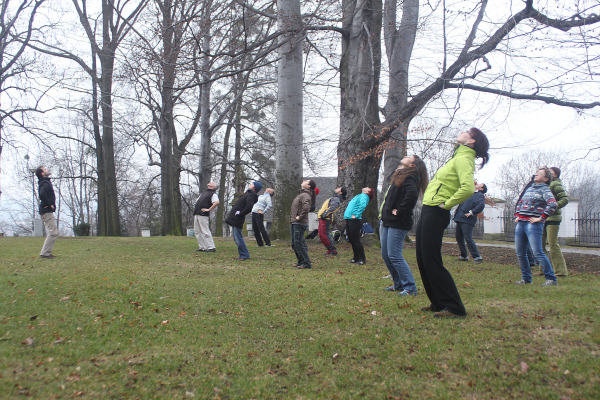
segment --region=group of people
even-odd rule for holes
[[[450,210],[458,205],[454,217],[461,261],[467,261],[469,252],[475,262],[481,262],[482,258],[472,237],[477,216],[484,209],[487,186],[474,182],[475,160],[480,157],[482,168],[489,159],[489,141],[477,127],[459,134],[452,158],[438,170],[429,182],[426,164],[416,155],[404,157],[392,176],[379,210],[381,250],[382,257],[390,273],[393,284],[385,289],[403,296],[417,296],[417,288],[413,274],[403,255],[403,243],[408,232],[413,226],[413,214],[418,198],[422,195],[422,210],[416,229],[416,259],[423,285],[430,302],[422,311],[432,311],[437,318],[465,318],[466,311],[452,276],[444,266],[441,251],[443,234],[451,219]],[[557,284],[556,275],[567,276],[566,266],[557,239],[561,208],[569,202],[560,182],[560,169],[541,167],[523,192],[516,205],[515,249],[523,277],[515,284],[523,285],[532,283],[530,251],[539,264],[546,279],[542,286],[553,286]],[[273,246],[264,225],[264,215],[272,206],[273,188],[268,188],[259,196],[264,184],[255,180],[231,208],[225,221],[232,227],[233,237],[238,247],[238,261],[249,260],[250,255],[242,233],[246,215],[252,212],[252,225],[258,247]],[[289,217],[292,248],[297,258],[296,268],[312,269],[305,236],[308,225],[309,212],[314,211],[318,189],[313,180],[303,180],[297,196],[293,200]],[[363,266],[366,262],[365,252],[361,241],[362,215],[376,192],[373,188],[366,187],[351,199],[345,210],[346,234],[354,253],[350,262]],[[200,252],[216,252],[215,246],[209,226],[209,213],[219,205],[216,182],[211,182],[197,200],[194,209],[194,230]],[[39,179],[40,213],[49,233],[40,256],[44,258],[53,258],[52,249],[58,234],[54,217],[55,199],[47,168],[41,167],[35,172]],[[331,197],[324,202],[317,215],[319,221],[318,234],[329,256],[339,255],[330,232],[334,215],[346,199],[347,189],[339,186]],[[546,239],[550,243],[552,264],[543,250]]]

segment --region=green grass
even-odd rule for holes
[[[163,399],[582,399],[600,398],[600,291],[597,276],[582,274],[561,280],[558,287],[540,288],[543,278],[535,278],[533,285],[518,287],[511,283],[521,278],[517,267],[484,263],[480,265],[460,263],[446,259],[470,315],[464,320],[438,320],[418,309],[429,304],[421,286],[413,249],[404,251],[421,291],[418,297],[407,299],[381,290],[391,282],[380,278],[388,273],[375,247],[367,249],[367,266],[349,264],[350,248],[343,244],[338,258],[326,258],[321,244],[309,244],[314,270],[296,270],[294,254],[288,244],[277,242],[273,248],[256,248],[254,241],[247,240],[252,258],[244,263],[232,259],[238,254],[232,241],[217,241],[217,253],[196,254],[194,238],[59,238],[55,247],[56,260],[39,259],[43,238],[0,238],[0,391],[6,398]]]

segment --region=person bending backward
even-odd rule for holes
[[[450,221],[450,210],[470,197],[474,192],[474,183],[473,176],[475,168],[475,158],[482,158],[481,168],[489,159],[489,142],[485,134],[475,127],[459,134],[452,158],[438,170],[428,185],[423,197],[423,204],[416,230],[416,257],[423,284],[431,304],[420,309],[424,311],[433,311],[436,318],[466,318],[466,312],[455,283],[449,271],[444,267],[441,251],[443,234]]]
[[[354,197],[349,203],[344,214],[344,218],[346,221],[346,232],[352,247],[354,256],[350,261],[350,263],[356,263],[363,266],[366,262],[366,258],[363,246],[361,242],[362,215],[369,202],[374,196],[374,189],[367,187],[363,188],[361,193]]]
[[[238,247],[239,256],[235,259],[242,261],[244,261],[251,258],[243,237],[243,225],[245,221],[245,216],[250,213],[254,205],[258,199],[258,194],[263,186],[261,182],[255,181],[248,186],[248,190],[239,198],[232,208],[226,220],[226,221],[232,228],[234,241],[235,241]]]
[[[550,249],[549,255],[545,250],[547,256],[549,256],[554,271],[557,276],[566,277],[568,273],[565,260],[558,241],[558,235],[560,224],[562,220],[561,209],[569,203],[568,197],[562,185],[560,178],[561,170],[557,167],[551,167],[550,169],[553,179],[550,183],[549,187],[557,203],[557,210],[545,221],[544,230],[542,237],[542,241],[544,250],[548,242]]]
[[[40,201],[39,206],[39,214],[44,223],[47,234],[43,247],[40,254],[40,257],[46,259],[53,259],[57,257],[52,254],[54,245],[59,235],[55,216],[54,214],[56,210],[55,199],[55,195],[51,181],[49,168],[43,167],[38,167],[35,173],[39,181],[39,197]]]
[[[515,232],[515,249],[522,274],[522,279],[514,283],[518,285],[532,284],[532,280],[530,264],[527,255],[527,245],[531,245],[535,259],[541,264],[546,280],[541,286],[557,286],[557,280],[549,260],[542,248],[542,237],[545,220],[554,213],[557,208],[557,203],[548,186],[552,176],[548,168],[541,167],[534,177],[534,183],[524,193],[516,205],[515,216],[516,223]]]
[[[460,253],[459,261],[468,261],[468,256],[467,247],[473,258],[475,263],[481,263],[483,260],[474,241],[472,236],[474,227],[477,221],[477,215],[482,212],[485,206],[485,195],[487,188],[485,184],[475,184],[475,193],[468,199],[459,205],[455,211],[454,220],[456,224],[456,230],[455,235],[456,241],[459,247]]]
[[[264,214],[272,207],[272,203],[271,199],[274,194],[274,189],[270,188],[267,188],[263,195],[259,196],[257,202],[252,209],[252,224],[253,230],[258,247],[264,247],[263,246],[271,247],[271,243],[270,238],[264,226]]]
[[[220,204],[218,196],[216,193],[217,185],[214,181],[207,184],[207,190],[200,195],[194,207],[194,233],[197,239],[198,245],[198,249],[195,251],[204,252],[216,252],[214,241],[210,229],[209,216],[210,218],[210,212]]]
[[[308,215],[316,200],[316,193],[315,195],[316,183],[312,180],[304,180],[301,184],[301,188],[293,201],[289,218],[290,223],[291,245],[297,258],[297,262],[296,267],[300,269],[312,269],[312,264],[308,254],[308,249],[304,235],[308,227]]]
[[[327,249],[327,255],[337,256],[337,250],[335,246],[330,227],[334,217],[334,215],[337,210],[346,199],[347,191],[345,187],[337,187],[334,192],[334,196],[325,201],[319,211],[317,216],[319,220],[318,232],[321,242]]]
[[[405,237],[413,224],[413,210],[420,194],[424,192],[428,183],[428,176],[425,164],[417,155],[404,157],[401,161],[400,165],[392,176],[390,185],[386,192],[379,213],[380,225],[381,254],[393,280],[393,285],[385,289],[389,291],[399,291],[399,295],[405,296],[409,295],[417,296],[417,289],[413,275],[409,266],[403,256],[403,244]]]

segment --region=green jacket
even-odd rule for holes
[[[557,209],[551,216],[547,218],[546,222],[558,222],[562,221],[561,209],[569,203],[568,196],[565,191],[559,178],[549,183],[549,188],[554,196],[558,205]]]
[[[423,204],[430,206],[437,206],[443,203],[446,210],[449,210],[456,205],[461,203],[473,195],[474,191],[474,180],[473,176],[475,169],[475,150],[467,146],[461,145],[457,145],[455,149],[453,157],[443,166],[438,170],[433,178],[428,185],[423,197]]]

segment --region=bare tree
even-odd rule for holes
[[[35,109],[19,102],[19,92],[23,93],[28,89],[21,83],[16,82],[29,71],[34,60],[24,56],[34,29],[34,22],[40,7],[46,0],[20,0],[16,1],[4,0],[0,6],[0,175],[1,177],[1,164],[3,147],[7,139],[4,135],[3,129],[7,121],[13,120],[19,128],[23,126],[24,114]],[[1,103],[3,99],[8,100],[3,104]],[[0,197],[2,193],[0,189]]]

